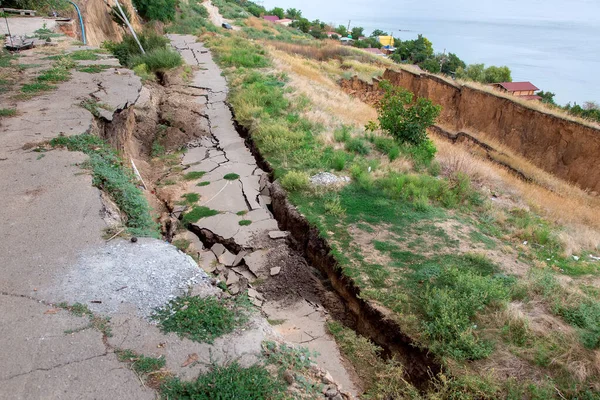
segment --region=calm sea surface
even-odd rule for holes
[[[484,63],[488,65],[508,65],[512,71],[513,81],[530,81],[541,89],[554,92],[558,103],[593,101],[600,102],[600,0],[425,0],[417,1],[395,0],[372,0],[368,1],[350,0],[269,0],[262,3],[267,9],[277,6],[285,8],[295,7],[302,10],[304,16],[311,20],[318,19],[328,23],[347,25],[351,19],[351,26],[363,26],[366,34],[376,29],[392,32],[394,36],[403,39],[414,39],[420,32],[434,43],[435,52],[454,52],[467,63]]]

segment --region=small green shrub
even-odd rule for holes
[[[200,198],[200,195],[196,193],[186,193],[181,196],[186,204],[192,205],[198,202]]]
[[[310,186],[309,180],[309,176],[305,172],[295,171],[290,171],[281,179],[281,183],[282,187],[288,191],[293,192],[306,190]]]
[[[210,182],[208,181],[201,181],[203,182],[199,182],[196,186],[200,186],[199,187],[210,185]]]
[[[194,206],[191,211],[185,213],[182,218],[182,222],[185,226],[196,222],[202,218],[213,216],[219,214],[219,212],[203,206]]]
[[[248,299],[243,296],[221,300],[211,296],[203,298],[194,296],[190,297],[181,297],[171,300],[164,308],[157,309],[151,319],[158,321],[160,327],[163,332],[174,332],[181,336],[194,341],[210,343],[216,338],[231,332],[237,327],[245,323],[248,319],[247,312],[249,305]]]
[[[120,43],[110,42],[104,42],[103,47],[112,52],[122,65],[132,67],[136,66],[131,63],[131,58],[137,55],[141,55],[141,52],[137,43],[132,35],[126,35]],[[156,49],[166,49],[168,45],[169,41],[166,37],[159,35],[152,31],[148,31],[138,35],[139,40],[146,52],[149,52]]]
[[[240,220],[239,223],[240,226],[247,226],[253,223],[252,222],[251,220]]]
[[[353,152],[362,155],[368,155],[371,149],[367,143],[363,138],[358,137],[354,137],[346,141],[345,147],[347,151]]]
[[[98,60],[99,58],[96,51],[94,50],[78,50],[68,54],[68,58],[69,57],[74,60]]]
[[[342,171],[345,167],[347,159],[347,156],[345,152],[341,151],[335,151],[331,159],[331,167],[337,171]]]
[[[403,88],[392,85],[389,81],[381,81],[380,86],[384,91],[384,95],[377,107],[380,128],[393,137],[400,143],[406,143],[418,146],[427,141],[427,134],[426,129],[434,123],[441,111],[441,107],[432,103],[429,99],[423,98],[419,98],[413,103],[413,93]]]
[[[176,14],[177,0],[133,0],[133,5],[140,14],[140,15],[149,20],[158,20],[164,22],[172,21]]]
[[[239,179],[240,176],[237,174],[233,173],[229,173],[225,175],[224,175],[223,179],[233,181],[231,180],[235,180]]]
[[[147,52],[143,55],[135,55],[130,58],[129,63],[130,67],[134,67],[139,65],[144,64],[149,71],[154,72],[162,71],[178,67],[178,66],[182,65],[183,61],[180,54],[173,50],[166,48],[159,48]]]
[[[185,239],[177,239],[172,242],[173,245],[183,252],[187,251],[187,250],[191,244],[191,243],[189,240]]]
[[[343,143],[349,140],[351,136],[351,132],[352,128],[351,127],[346,125],[342,125],[341,127],[337,128],[334,132],[334,140],[339,143]]]

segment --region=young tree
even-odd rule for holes
[[[270,15],[275,15],[281,19],[282,19],[285,17],[285,13],[284,9],[279,7],[275,7],[270,11]]]
[[[485,76],[485,64],[470,64],[465,68],[459,67],[456,72],[456,77],[462,79],[471,80],[479,82],[484,82]]]
[[[555,100],[554,102],[555,93],[547,91],[546,92],[542,91],[541,91],[536,94],[542,98],[541,102],[546,104],[555,105],[556,105]]]
[[[363,31],[365,30],[361,27],[353,27],[351,31],[352,38],[355,40],[357,40],[364,35]]]
[[[335,32],[339,34],[342,37],[346,37],[348,36],[348,32],[346,27],[343,25],[339,25],[335,30]]]
[[[511,71],[507,66],[496,67],[498,66],[491,66],[486,68],[484,74],[484,83],[512,82]]]
[[[454,53],[449,53],[444,62],[442,63],[441,72],[445,74],[450,74],[457,71],[458,68],[466,68],[466,63],[462,60]]]
[[[388,36],[387,32],[385,32],[379,29],[375,29],[371,34],[370,37],[387,36]]]
[[[246,9],[253,15],[256,17],[260,17],[265,14],[266,11],[264,7],[259,6],[256,4],[249,4]]]
[[[302,17],[302,13],[301,10],[294,8],[290,8],[286,10],[286,17],[290,19],[295,20],[299,19]]]
[[[420,67],[429,72],[434,73],[438,73],[441,71],[440,66],[440,62],[438,59],[434,58],[429,58],[419,64]]]
[[[304,33],[309,33],[311,29],[311,24],[309,20],[305,18],[300,18],[300,19],[293,22],[291,26],[297,28]]]
[[[144,17],[150,20],[159,20],[163,22],[171,21],[174,19],[176,11],[177,0],[133,0],[133,3],[138,12]]]
[[[394,86],[388,81],[381,81],[380,86],[384,91],[384,95],[377,106],[379,124],[380,128],[395,138],[398,142],[411,144],[417,146],[425,145],[428,141],[426,129],[433,124],[441,111],[441,106],[433,104],[429,99],[423,98],[419,98],[413,103],[414,94],[405,89]]]

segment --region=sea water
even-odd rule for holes
[[[453,52],[467,63],[484,63],[488,65],[507,65],[512,71],[513,81],[529,81],[542,90],[556,93],[555,100],[561,104],[590,101],[600,102],[600,0],[424,0],[418,1],[396,0],[269,0],[262,3],[267,9],[277,6],[287,9],[291,7],[301,9],[304,17],[338,25],[363,26],[367,35],[376,28],[386,31],[404,40],[416,38],[418,34],[422,34],[433,42],[435,52]]]

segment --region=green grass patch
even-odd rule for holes
[[[85,163],[85,167],[91,169],[93,176],[92,184],[105,191],[115,202],[119,208],[127,217],[126,225],[128,230],[132,235],[141,236],[160,237],[157,223],[153,220],[148,203],[142,192],[137,186],[137,179],[119,156],[116,151],[100,138],[89,134],[83,134],[74,136],[62,136],[52,139],[49,143],[54,147],[65,147],[71,151],[80,151],[89,156],[89,160]]]
[[[190,382],[182,381],[176,378],[165,382],[160,388],[163,398],[174,400],[192,399],[197,400],[214,400],[233,399],[256,400],[281,399],[286,386],[279,380],[273,378],[267,369],[259,364],[244,369],[236,362],[226,366],[214,366],[212,370],[206,374],[201,375],[194,381]]]
[[[115,67],[111,65],[88,65],[86,66],[77,66],[76,69],[77,71],[87,73],[99,73],[108,69],[113,68]]]
[[[97,60],[100,58],[95,50],[77,50],[66,55],[70,58],[74,60]]]
[[[223,179],[228,180],[235,180],[239,179],[240,176],[237,174],[233,173],[229,173],[225,175],[224,175]]]
[[[252,221],[250,220],[240,220],[239,223],[240,226],[247,226],[252,224]]]
[[[105,337],[112,337],[112,333],[110,325],[110,317],[105,317],[97,316],[89,309],[87,305],[80,303],[75,303],[71,305],[65,302],[62,302],[56,305],[59,308],[65,309],[72,314],[79,317],[88,317],[89,321],[89,324],[81,328],[74,330],[69,330],[65,331],[65,334],[72,334],[89,328],[99,330]]]
[[[362,138],[358,137],[355,137],[350,139],[345,142],[345,147],[347,151],[355,153],[362,155],[367,155],[370,153],[371,149],[366,141]]]
[[[168,48],[159,48],[147,52],[143,55],[136,55],[130,58],[129,63],[131,67],[133,67],[144,64],[150,72],[166,71],[165,70],[176,68],[183,64],[183,60],[178,52],[175,51]]]
[[[196,222],[202,218],[213,216],[219,214],[219,212],[210,208],[202,206],[194,206],[191,211],[185,213],[182,219],[182,223],[185,225]]]
[[[201,181],[203,182],[199,182],[196,186],[200,186],[199,187],[210,185],[211,182],[207,181]]]
[[[50,91],[56,88],[56,86],[48,84],[49,83],[39,82],[34,82],[36,83],[24,84],[21,88],[21,92],[27,94],[38,94],[42,92]]]
[[[0,108],[0,117],[11,117],[16,115],[17,113],[16,109],[14,108]]]
[[[249,212],[246,210],[240,210],[242,211],[238,211],[236,214],[236,215],[241,216],[245,215]]]
[[[194,341],[210,343],[216,338],[232,332],[237,328],[245,324],[248,319],[249,300],[244,296],[220,300],[211,296],[203,298],[195,297],[180,297],[170,301],[164,308],[156,310],[152,318],[158,322],[162,332],[174,332],[181,336]]]
[[[183,177],[184,179],[189,181],[190,180],[194,180],[199,179],[205,175],[207,173],[204,171],[194,171],[184,174]]]
[[[115,352],[119,361],[128,363],[133,370],[139,374],[148,374],[152,372],[155,372],[165,367],[166,361],[164,357],[159,357],[157,358],[144,356],[128,349],[122,350],[118,348]]]
[[[197,203],[200,199],[200,195],[196,193],[186,193],[181,196],[184,200],[183,202],[188,205],[193,205]]]

